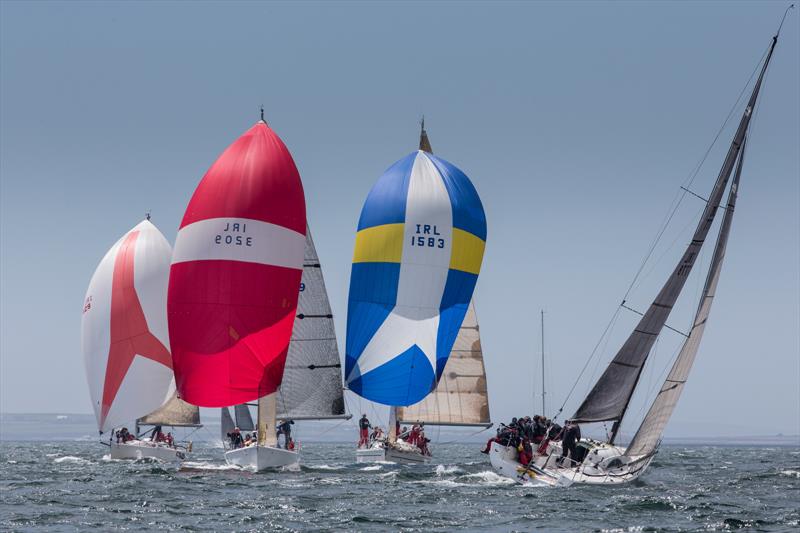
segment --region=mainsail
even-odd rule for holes
[[[485,370],[477,317],[475,311],[474,301],[470,301],[469,308],[458,334],[441,378],[435,390],[420,402],[409,407],[397,407],[397,419],[403,423],[415,423],[422,422],[429,425],[479,426],[488,427],[492,425],[489,412],[489,403]]]
[[[88,383],[100,433],[128,423],[158,408],[170,398],[173,375],[167,330],[166,295],[170,260],[172,253],[168,242],[153,224],[146,219],[125,234],[105,255],[91,278],[84,302],[82,321],[82,347]]]
[[[137,424],[142,425],[182,427],[201,427],[200,416],[198,407],[187,403],[173,395],[169,401],[158,409],[138,419]]]
[[[303,270],[298,302],[298,306],[282,382],[277,395],[277,418],[282,419],[305,419],[346,418],[341,375],[341,365],[336,338],[333,317],[324,281],[321,266],[311,234],[307,227]]]
[[[482,261],[486,237],[485,215],[477,192],[466,175],[450,163],[424,150],[417,150],[395,163],[379,179],[367,197],[359,221],[352,268],[348,306],[345,375],[350,390],[371,401],[392,406],[406,406],[419,402],[433,390],[442,374],[470,302]]]
[[[222,407],[248,402],[276,391],[280,384],[296,312],[305,240],[306,223],[305,202],[301,180],[291,155],[281,140],[262,119],[225,150],[202,179],[188,205],[177,236],[169,280],[168,300],[169,326],[177,387],[181,398],[193,404],[206,407]]]
[[[648,455],[657,449],[664,429],[680,397],[699,348],[716,291],[724,258],[733,217],[745,152],[746,139],[743,144],[729,192],[727,205],[723,217],[699,306],[689,335],[664,383],[625,453],[629,456],[637,456]]]
[[[692,239],[675,269],[632,333],[589,393],[572,418],[578,422],[616,421],[610,441],[613,443],[648,356],[670,313],[695,263],[696,259],[713,223],[720,202],[740,152],[763,79],[777,40],[775,37],[771,46],[724,162]]]

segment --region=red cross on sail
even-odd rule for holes
[[[171,356],[165,345],[149,331],[146,319],[134,285],[134,262],[136,241],[140,231],[131,231],[124,239],[115,261],[113,276],[111,302],[111,339],[105,378],[100,423],[104,422],[112,403],[135,356],[139,355],[160,363],[172,370]]]
[[[301,179],[291,156],[281,139],[261,120],[227,148],[203,177],[188,205],[176,239],[168,290],[169,333],[177,386],[182,399],[200,407],[220,407],[251,401],[275,391],[280,384],[296,312],[305,241],[306,221],[305,202]]]
[[[171,256],[170,246],[161,233],[148,221],[143,221],[120,239],[109,251],[98,266],[91,280],[84,305],[82,324],[82,341],[88,381],[99,428],[103,431],[124,425],[160,407],[172,392],[172,362],[169,350],[166,314],[166,294]]]

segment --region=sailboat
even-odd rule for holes
[[[88,383],[100,435],[108,431],[112,459],[133,459],[151,457],[169,461],[183,459],[187,449],[141,438],[138,429],[128,438],[116,438],[115,431],[138,419],[143,424],[153,423],[171,426],[199,425],[198,408],[185,403],[177,404],[172,400],[175,390],[167,327],[166,292],[172,251],[166,239],[147,217],[116,242],[102,259],[91,279],[84,302],[82,321],[82,346]]]
[[[307,227],[302,279],[300,284],[298,306],[282,380],[276,396],[276,421],[349,419],[352,415],[346,414],[341,375],[341,365],[335,332],[333,316],[323,278],[322,269],[309,228]],[[234,407],[234,417],[226,407],[221,409],[221,436],[223,443],[229,442],[227,436],[236,427],[245,433],[256,429],[249,409],[249,404],[240,404]],[[226,452],[226,459],[232,464],[248,466],[251,446]],[[278,446],[274,430],[266,436],[271,446]],[[299,448],[295,447],[294,455],[288,456],[299,460]]]
[[[692,238],[669,278],[621,348],[571,418],[573,423],[613,422],[610,436],[606,443],[584,438],[579,445],[583,450],[575,460],[558,461],[562,451],[559,443],[551,443],[545,453],[535,456],[529,465],[523,466],[518,462],[516,450],[494,443],[490,451],[491,463],[498,472],[523,483],[564,486],[575,483],[607,485],[631,482],[643,474],[658,451],[663,433],[682,392],[697,354],[716,292],[730,232],[744,160],[749,127],[763,81],[778,38],[777,33],[772,41],[724,161]],[[630,443],[625,448],[616,442],[621,424],[625,416],[649,355],[683,289],[708,236],[719,209],[723,211],[710,264],[692,326],[664,382]],[[727,202],[722,202],[727,187]]]
[[[286,146],[263,119],[263,108],[261,119],[223,152],[203,177],[188,205],[177,236],[170,272],[168,295],[169,330],[178,394],[184,401],[204,407],[227,407],[258,401],[257,443],[244,451],[234,450],[226,452],[226,461],[258,470],[288,465],[298,462],[298,452],[277,447],[274,442],[277,408],[276,395],[281,383],[296,315],[306,239],[305,199],[300,175]]]
[[[351,278],[347,327],[346,373],[349,390],[371,401],[389,406],[389,425],[386,438],[360,445],[355,454],[358,462],[386,460],[403,463],[425,463],[431,459],[424,441],[398,434],[399,424],[490,425],[485,373],[472,295],[482,261],[486,235],[485,213],[477,193],[466,175],[450,163],[433,155],[423,121],[418,150],[394,164],[383,174],[369,194],[359,220]]]

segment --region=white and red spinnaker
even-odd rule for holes
[[[103,432],[128,423],[158,408],[169,399],[174,389],[167,323],[166,293],[172,252],[169,243],[153,224],[146,219],[124,235],[104,256],[91,279],[85,298],[82,320],[82,346],[88,383],[99,430]]]
[[[260,121],[228,147],[205,174],[189,202],[176,239],[168,290],[169,329],[177,388],[182,399],[192,404],[205,407],[223,407],[251,401],[276,391],[281,382],[296,313],[302,272],[306,227],[305,199],[299,174],[287,148],[265,122]]]

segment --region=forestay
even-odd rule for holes
[[[469,308],[458,334],[441,378],[435,390],[420,402],[408,407],[398,407],[397,416],[400,421],[406,423],[415,423],[422,422],[430,425],[491,426],[487,385],[479,328],[475,310],[474,301],[470,301]]]
[[[679,399],[695,359],[704,332],[716,291],[724,258],[731,227],[745,152],[745,141],[742,145],[742,149],[728,195],[728,200],[719,231],[717,240],[700,302],[691,331],[680,352],[669,374],[625,453],[629,456],[637,456],[648,455],[656,450],[667,423]]]
[[[174,394],[168,402],[158,409],[141,418],[136,422],[140,425],[159,425],[177,427],[201,427],[199,407],[186,403]]]
[[[282,419],[313,419],[346,417],[342,384],[340,356],[338,350],[333,317],[325,285],[321,266],[309,228],[307,228],[302,278],[299,293],[298,306],[282,382],[277,397],[277,418]]]
[[[621,421],[627,408],[646,360],[672,309],[695,263],[696,259],[713,223],[717,210],[739,154],[755,104],[776,40],[772,44],[749,101],[741,119],[736,133],[692,239],[675,269],[632,333],[587,396],[572,418],[578,422]],[[620,424],[616,424],[611,437],[612,443]]]

